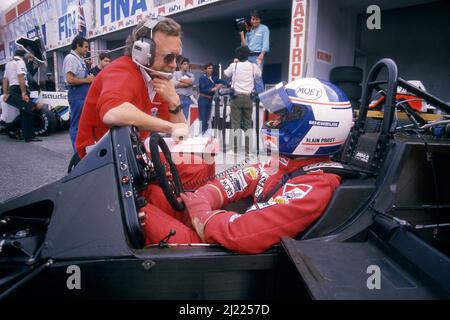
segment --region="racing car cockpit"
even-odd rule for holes
[[[428,127],[402,130],[397,127],[396,120],[398,113],[395,99],[396,85],[404,85],[393,60],[383,59],[374,66],[369,74],[358,117],[344,149],[336,158],[345,167],[340,173],[344,178],[322,216],[296,238],[283,238],[281,244],[261,254],[248,255],[236,254],[216,245],[202,244],[145,247],[139,212],[146,203],[140,192],[150,183],[159,183],[171,207],[181,211],[184,205],[177,196],[184,190],[169,150],[162,137],[155,133],[149,138],[150,159],[136,129],[132,127],[112,128],[89,152],[67,176],[60,180],[2,204],[0,208],[0,297],[23,298],[44,298],[182,299],[312,298],[316,299],[441,298],[450,296],[450,257],[445,211],[450,200],[448,187],[445,181],[450,178],[450,172],[444,169],[450,160],[450,143],[447,138],[428,135]],[[378,132],[367,131],[369,101],[374,90],[386,94],[384,115]],[[382,290],[367,290],[367,271],[369,266],[379,266],[384,280]],[[80,267],[83,290],[69,289],[67,284],[70,265]],[[450,112],[448,105],[427,93],[408,87],[445,111]],[[384,69],[388,72],[388,79],[383,81],[376,79]],[[421,116],[408,109],[407,114],[415,119]]]

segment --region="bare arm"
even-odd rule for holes
[[[188,87],[192,86],[193,82],[193,80],[191,79],[180,79],[178,82],[177,87]]]
[[[3,91],[4,95],[8,95],[9,91],[9,82],[7,78],[5,76],[3,79],[2,88],[3,86]]]
[[[245,36],[243,31],[239,32],[241,40],[241,46],[245,46],[246,44]]]
[[[94,78],[94,76],[92,75],[88,75],[88,77],[84,78],[78,78],[71,72],[67,72],[66,75],[66,79],[68,84],[71,85],[77,85],[88,84],[92,82]]]
[[[2,83],[3,93],[4,95],[3,94],[3,99],[6,103],[7,98],[8,100],[9,90],[9,82],[7,78],[5,77],[4,76]]]
[[[25,78],[25,74],[19,74],[18,76],[19,84],[22,95],[22,99],[27,102],[29,101],[29,99],[26,88]]]

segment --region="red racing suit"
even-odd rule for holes
[[[282,236],[294,237],[306,228],[321,215],[327,206],[335,189],[340,184],[341,178],[337,175],[316,170],[291,178],[268,199],[260,200],[274,188],[285,174],[293,172],[305,166],[317,163],[330,161],[329,157],[315,158],[291,159],[281,156],[277,168],[270,162],[250,166],[234,172],[219,180],[215,180],[200,188],[208,191],[211,210],[197,214],[188,210],[189,214],[185,212],[177,212],[161,201],[162,193],[156,186],[153,193],[151,203],[142,209],[146,214],[146,221],[144,226],[147,244],[157,243],[169,233],[171,228],[177,232],[168,242],[173,243],[196,243],[203,242],[220,244],[233,251],[241,253],[259,253],[279,242]],[[253,205],[243,214],[219,209],[231,203],[247,197],[253,197]]]

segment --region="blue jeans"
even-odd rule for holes
[[[83,106],[87,93],[89,89],[89,85],[84,84],[77,86],[69,86],[68,95],[68,100],[70,107],[70,125],[69,132],[73,149],[76,153],[75,142],[78,130],[78,126],[79,120],[81,116]]]
[[[201,132],[202,134],[206,132],[208,128],[208,123],[211,116],[212,108],[212,100],[202,96],[200,96],[198,100],[198,105],[199,117],[201,124]]]
[[[190,106],[192,103],[192,102],[189,96],[181,95],[179,95],[181,104],[183,109],[183,113],[186,119],[187,121],[188,119],[188,118]]]
[[[262,78],[263,77],[256,77],[255,82],[255,87],[256,91],[258,94],[264,91],[264,84]],[[256,64],[257,58],[259,56],[249,56],[248,59],[249,62]],[[262,74],[264,62],[261,66],[261,74]]]

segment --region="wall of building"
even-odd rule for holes
[[[235,48],[240,45],[240,38],[233,25],[230,21],[217,21],[219,22],[199,23],[183,23],[183,55],[190,59],[191,63],[202,64],[209,62],[216,64],[221,63],[224,69],[233,61]],[[282,74],[282,79],[287,80],[289,64],[289,20],[285,23],[281,23],[270,28],[271,33],[270,37],[271,49],[270,53],[266,56],[265,64],[281,64]]]
[[[360,25],[361,31],[360,48],[367,57],[367,69],[380,59],[386,57],[392,58],[397,63],[401,77],[407,80],[421,80],[428,91],[446,101],[450,101],[450,22],[450,4],[447,0],[434,3],[413,7],[383,11],[381,15],[381,30],[372,31],[367,29],[363,18]]]
[[[337,1],[320,0],[318,3],[317,13],[317,17],[314,22],[314,16],[310,16],[310,26],[316,30],[315,39],[312,40],[308,39],[308,55],[308,68],[312,68],[314,72],[308,72],[308,74],[323,79],[328,80],[330,71],[333,67],[338,66],[348,65],[352,66],[354,62],[355,38],[355,34],[357,26],[357,14],[349,9],[342,9],[338,6]],[[332,54],[331,63],[322,62],[316,59],[317,49]],[[314,32],[308,32],[309,37],[314,36]],[[311,10],[311,15],[315,12]],[[315,48],[315,52],[311,51]]]

